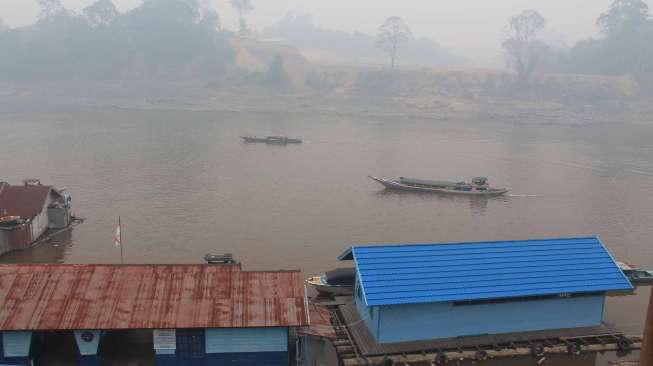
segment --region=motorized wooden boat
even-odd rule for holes
[[[645,270],[635,265],[623,262],[617,262],[619,267],[627,278],[635,285],[648,284],[653,284],[653,271]]]
[[[19,216],[2,216],[4,217],[0,217],[0,227],[11,227],[22,224],[25,221]]]
[[[205,261],[209,264],[237,264],[238,262],[234,259],[232,254],[228,253],[224,254],[206,254],[204,257]]]
[[[317,290],[320,295],[330,297],[334,296],[353,295],[353,291],[355,278],[355,268],[342,268],[329,271],[322,275],[309,277],[305,282]]]
[[[497,196],[506,194],[509,189],[499,188],[493,188],[489,186],[487,178],[481,177],[473,178],[471,183],[465,182],[459,182],[439,181],[416,179],[400,177],[398,180],[368,176],[372,179],[389,189],[408,191],[426,192],[478,196]]]
[[[244,142],[249,143],[258,143],[275,144],[279,144],[283,145],[288,144],[298,144],[302,143],[302,139],[289,138],[285,136],[269,136],[262,138],[257,137],[253,137],[241,136]]]

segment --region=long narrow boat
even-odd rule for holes
[[[619,267],[627,278],[631,281],[632,284],[638,285],[649,284],[647,285],[653,284],[653,271],[643,269],[635,265],[629,263],[621,262],[617,262]]]
[[[244,142],[249,143],[255,143],[278,144],[283,144],[281,145],[290,144],[298,144],[302,143],[302,139],[289,138],[285,136],[268,136],[263,138],[255,137],[241,136]]]
[[[388,189],[408,191],[424,192],[448,194],[466,195],[475,196],[499,196],[507,193],[509,189],[501,188],[493,188],[489,186],[487,178],[479,177],[473,178],[471,183],[463,182],[458,182],[438,181],[415,179],[401,177],[397,180],[370,176],[368,177],[381,184]]]

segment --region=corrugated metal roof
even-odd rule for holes
[[[0,192],[0,217],[6,210],[6,215],[13,216],[19,216],[25,219],[29,219],[35,217],[42,211],[51,188],[50,186],[34,185],[27,185],[25,186],[5,186]]]
[[[353,246],[340,256],[341,260],[353,259],[356,264],[357,274],[361,280],[365,302],[369,306],[433,302],[464,301],[516,297],[550,295],[565,293],[580,293],[631,290],[632,286],[597,237],[574,238],[464,243],[367,246]]]
[[[310,336],[323,338],[336,339],[336,334],[335,330],[331,322],[331,314],[328,308],[315,304],[309,304],[310,326],[302,327],[297,329],[297,334],[300,335]]]
[[[54,265],[19,264],[15,265],[0,265],[0,330],[110,329],[209,328],[274,327],[303,326],[307,324],[303,282],[299,271],[252,272],[240,270],[240,266],[204,265]]]

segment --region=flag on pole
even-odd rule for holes
[[[120,220],[119,220],[114,236],[114,244],[116,247],[120,247],[121,245],[121,229]]]

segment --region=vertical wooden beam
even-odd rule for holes
[[[653,366],[653,287],[650,287],[650,293],[649,304],[646,317],[646,321],[643,336],[643,341],[642,348],[640,354],[640,366]]]

